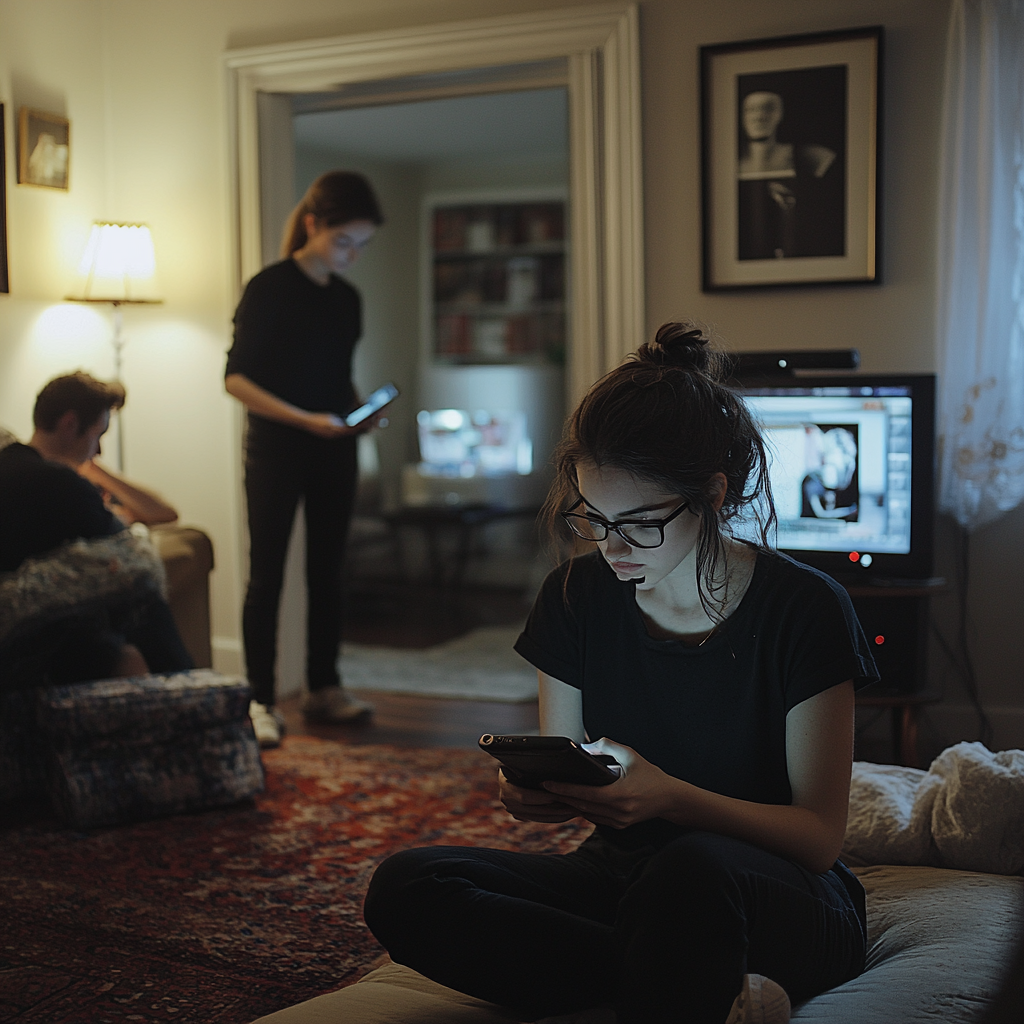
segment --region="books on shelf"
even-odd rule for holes
[[[433,209],[432,297],[433,347],[434,357],[443,361],[498,363],[527,361],[563,362],[566,330],[565,303],[565,205],[561,202],[511,202],[442,205]]]

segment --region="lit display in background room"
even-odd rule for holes
[[[422,472],[434,475],[457,477],[517,475],[530,475],[533,467],[532,443],[527,435],[525,412],[472,412],[455,409],[418,412],[417,420]]]

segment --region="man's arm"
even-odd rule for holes
[[[112,496],[119,505],[114,511],[127,522],[140,522],[146,525],[154,525],[174,522],[179,517],[176,509],[154,492],[131,482],[119,474],[91,460],[82,464],[78,471],[80,475]]]

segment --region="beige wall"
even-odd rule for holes
[[[933,0],[842,0],[810,5],[800,0],[734,0],[724,3],[657,3],[643,4],[644,125],[647,226],[648,323],[651,327],[681,314],[710,322],[724,343],[735,348],[858,347],[865,371],[934,370],[934,202],[946,2]],[[703,294],[700,289],[700,246],[699,45],[876,24],[885,25],[885,127],[882,196],[884,215],[881,286],[779,289],[741,294]]]
[[[231,276],[231,199],[221,54],[229,48],[570,5],[521,0],[207,0],[0,0],[0,100],[7,104],[8,194],[12,295],[0,297],[0,421],[27,432],[33,395],[50,375],[79,365],[107,375],[111,365],[102,313],[59,305],[93,218],[142,219],[153,228],[166,305],[127,313],[128,469],[175,500],[185,518],[212,532],[219,560],[214,582],[214,623],[223,665],[236,647],[243,571],[233,409],[219,387],[237,291]],[[869,371],[935,369],[934,314],[935,171],[947,0],[728,0],[652,0],[641,4],[648,325],[684,314],[705,319],[729,347],[855,346]],[[886,26],[883,286],[782,290],[723,296],[702,294],[699,287],[698,45],[869,24]],[[1024,746],[1024,663],[1021,640],[1024,533],[1020,511],[974,538],[972,588],[977,667],[1001,744]],[[24,103],[68,114],[72,122],[71,192],[61,193],[14,185],[14,113]],[[947,704],[930,715],[932,743],[974,737],[962,696],[952,683]]]

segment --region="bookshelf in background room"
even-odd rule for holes
[[[420,361],[418,391],[419,463],[404,466],[401,488],[403,515],[438,519],[440,507],[449,517],[485,516],[476,532],[467,580],[527,588],[534,586],[537,569],[537,531],[533,519],[551,483],[551,454],[559,437],[565,412],[565,369],[569,319],[568,187],[556,181],[545,185],[428,193],[422,203]],[[456,554],[454,577],[461,578],[462,555]]]
[[[464,202],[435,202],[429,206],[429,286],[428,333],[431,359],[437,363],[453,365],[563,365],[565,360],[567,255],[566,236],[566,209],[564,199],[512,198],[503,200]]]

